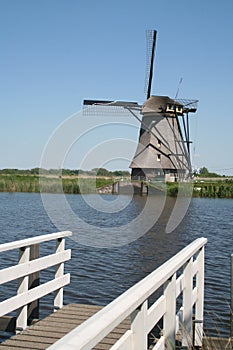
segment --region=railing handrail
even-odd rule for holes
[[[49,241],[65,237],[71,236],[73,232],[69,231],[61,231],[63,232],[58,232],[50,234],[41,235],[30,238],[28,238],[11,242],[0,244],[0,252],[2,252],[16,249],[29,246],[32,245],[38,244]]]
[[[93,316],[48,348],[50,350],[78,349],[91,349],[134,311],[138,308],[160,287],[173,276],[176,271],[178,270],[207,243],[207,239],[202,237],[197,239],[183,249],[173,257],[158,268],[142,280],[129,289]]]
[[[0,302],[0,317],[8,314],[13,311],[18,310],[16,318],[16,332],[26,328],[29,320],[39,317],[39,304],[38,300],[48,294],[54,292],[54,309],[60,309],[63,305],[63,287],[70,283],[70,273],[64,273],[64,263],[71,258],[71,249],[65,249],[65,238],[73,234],[69,231],[65,231],[55,233],[37,236],[0,245],[0,252],[15,250],[19,250],[19,261],[9,267],[4,268],[0,270],[0,285],[9,282],[17,280],[18,286],[15,295],[11,296]],[[54,266],[54,276],[40,285],[40,272]],[[54,251],[49,250],[44,256],[40,257],[40,244],[50,241],[55,241]]]

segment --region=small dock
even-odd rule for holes
[[[125,180],[121,180],[113,183],[114,184],[107,185],[97,189],[98,194],[124,194],[133,195],[131,194],[147,195],[148,193],[148,186],[146,182],[144,181],[135,181]]]
[[[232,349],[232,342],[227,339],[207,339],[203,337],[204,295],[204,250],[207,239],[199,238],[190,244],[173,257],[142,280],[133,286],[105,307],[90,305],[77,304],[63,305],[63,289],[70,281],[70,274],[64,272],[64,265],[71,257],[71,251],[65,248],[65,239],[73,233],[66,231],[52,234],[44,235],[0,245],[0,253],[19,250],[19,258],[17,264],[0,270],[0,284],[18,280],[16,294],[0,302],[0,327],[2,331],[14,331],[14,335],[0,344],[0,350],[40,350],[44,349],[53,350],[86,350],[90,349],[103,350],[143,350],[147,349],[154,350],[182,348],[213,348],[210,344],[214,344],[214,350],[220,348],[218,344],[224,345],[224,349]],[[54,296],[53,304],[54,312],[39,321],[39,299],[50,293]],[[40,271],[53,268],[53,274],[50,270],[50,280],[40,281]],[[41,256],[41,244],[53,243],[53,249],[47,247]],[[149,298],[159,291],[160,295],[156,300]],[[177,298],[183,302],[177,311]]]
[[[15,349],[39,350],[46,349],[82,323],[88,319],[101,309],[100,306],[77,304],[70,304],[63,307],[63,308],[30,326],[18,334],[10,338],[0,345],[0,350],[17,350]],[[121,323],[118,327],[117,327],[94,348],[96,350],[105,350],[110,348],[127,330],[130,326],[130,321],[129,319]]]

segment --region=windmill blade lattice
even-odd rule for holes
[[[154,59],[155,53],[156,39],[157,31],[155,30],[147,30],[146,33],[146,65],[145,78],[145,82],[144,91],[147,97],[147,100],[150,96],[152,83],[153,71]]]
[[[98,100],[84,100],[83,103],[84,108],[83,111],[83,115],[90,116],[104,116],[115,115],[116,117],[127,116],[129,115],[129,111],[133,110],[137,115],[140,115],[141,107],[137,102],[127,101],[120,101]]]

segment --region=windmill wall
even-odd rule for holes
[[[190,167],[190,162],[186,147],[182,135],[177,114],[171,111],[166,113],[168,107],[172,107],[175,102],[168,97],[158,96],[152,96],[144,103],[142,110],[142,119],[138,145],[133,159],[130,166],[132,169],[132,174],[131,176],[133,180],[152,179],[165,179],[165,181],[176,181],[185,178],[185,174],[189,173]]]

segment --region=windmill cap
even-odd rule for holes
[[[168,105],[171,105],[182,106],[182,104],[176,103],[178,102],[172,99],[167,96],[152,96],[143,104],[142,109],[142,114],[153,113],[160,113],[165,110]]]

